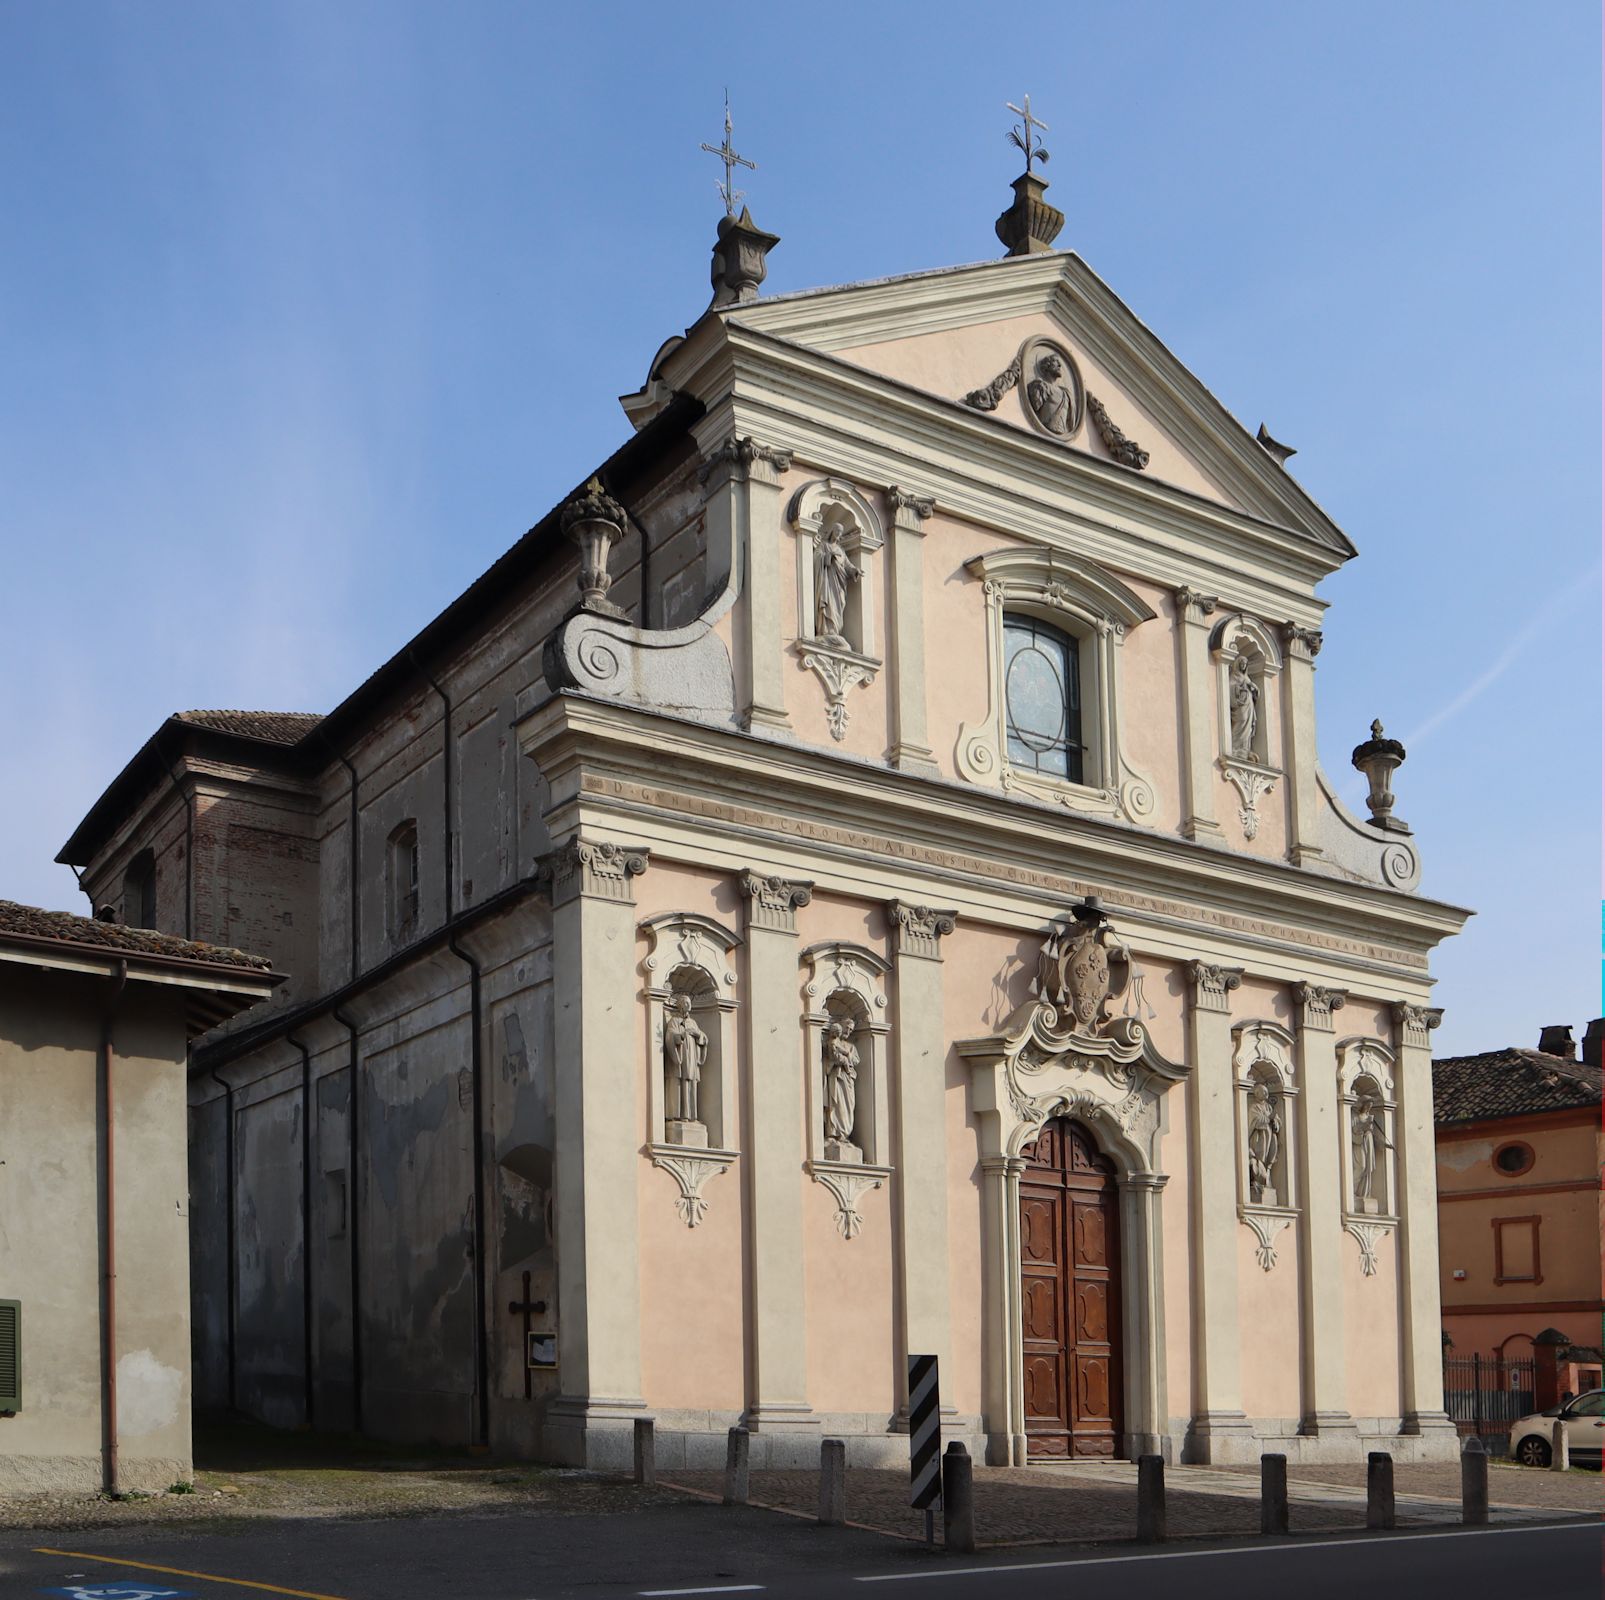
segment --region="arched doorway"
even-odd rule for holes
[[[1101,1153],[1088,1130],[1062,1116],[1047,1120],[1036,1140],[1021,1151],[1025,1164],[1019,1180],[1023,1390],[1027,1458],[1110,1457],[1120,1453],[1123,1425],[1121,1415],[1119,1198],[1114,1164]]]

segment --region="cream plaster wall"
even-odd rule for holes
[[[1067,348],[1077,363],[1086,389],[1103,402],[1113,423],[1151,455],[1144,474],[1225,504],[1227,499],[1193,455],[1164,432],[1140,403],[1052,319],[1042,315],[1030,315],[838,350],[842,358],[932,394],[960,402],[967,393],[987,385],[1013,361],[1026,337],[1049,337]],[[1019,387],[1004,396],[992,416],[1033,433],[1022,411]],[[1109,455],[1089,415],[1071,443],[1076,448],[1105,460]]]
[[[92,1491],[102,1487],[100,1171],[97,1136],[97,1055],[102,982],[0,967],[0,1232],[0,1293],[22,1303],[22,1406],[15,1416],[0,1416],[0,1493],[35,1490]],[[191,1474],[184,1026],[181,995],[153,997],[138,990],[127,993],[116,1025],[114,1079],[118,1301],[118,1412],[122,1487],[158,1491]]]

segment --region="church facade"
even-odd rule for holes
[[[1421,896],[1415,837],[1394,814],[1389,776],[1405,753],[1378,725],[1354,753],[1372,788],[1365,819],[1343,808],[1315,755],[1318,584],[1356,551],[1286,471],[1284,449],[1241,428],[1076,255],[1049,250],[1056,218],[1031,177],[998,227],[1011,255],[972,267],[760,299],[767,235],[744,213],[721,224],[712,305],[622,401],[635,435],[399,654],[326,717],[184,712],[157,731],[64,848],[97,901],[138,902],[162,928],[264,952],[288,978],[271,1006],[195,1047],[190,1082],[195,1400],[282,1422],[481,1443],[557,1462],[621,1465],[635,1416],[656,1418],[660,1464],[722,1461],[726,1428],[746,1424],[756,1465],[816,1460],[821,1436],[845,1437],[855,1463],[906,1461],[906,1357],[937,1354],[946,1430],[990,1463],[1161,1452],[1176,1460],[1453,1456],[1442,1396],[1430,1050],[1432,949],[1466,914]]]

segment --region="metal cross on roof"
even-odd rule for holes
[[[737,201],[744,198],[744,192],[733,188],[734,169],[739,165],[757,171],[757,164],[736,153],[731,143],[732,125],[728,92],[725,93],[724,136],[722,145],[717,147],[705,142],[700,145],[701,150],[719,156],[725,166],[725,179],[716,185],[724,202],[727,215],[734,216]]]
[[[1045,162],[1049,159],[1049,153],[1033,135],[1033,129],[1040,129],[1044,132],[1050,131],[1046,123],[1034,117],[1031,111],[1030,95],[1025,95],[1023,108],[1007,101],[1006,108],[1022,118],[1024,124],[1011,130],[1007,137],[1026,157],[1026,171],[1030,173],[1033,160]]]

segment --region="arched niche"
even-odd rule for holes
[[[671,1173],[679,1187],[678,1209],[687,1226],[696,1227],[706,1212],[703,1183],[735,1161],[735,1107],[737,976],[731,957],[742,940],[713,919],[690,913],[664,913],[639,924],[649,943],[642,965],[648,1033],[648,1135],[646,1151],[653,1164]],[[696,1118],[684,1118],[677,1102],[679,1078],[671,1045],[677,1034],[680,1039],[697,1041]]]
[[[807,1068],[808,1170],[835,1198],[837,1230],[847,1241],[857,1236],[863,1224],[856,1203],[865,1191],[880,1187],[891,1174],[890,1154],[888,1059],[889,1024],[885,980],[890,965],[876,953],[847,943],[829,942],[811,946],[803,952],[803,1022]],[[849,1051],[854,1092],[850,1139],[832,1138],[831,1121],[834,1052],[843,1047]]]
[[[1292,1035],[1278,1025],[1264,1020],[1238,1024],[1233,1030],[1235,1044],[1233,1062],[1239,1217],[1256,1234],[1258,1264],[1267,1272],[1276,1266],[1275,1240],[1297,1216],[1296,1125],[1299,1089],[1295,1078]]]
[[[1344,1225],[1360,1246],[1364,1275],[1373,1276],[1377,1269],[1376,1240],[1398,1227],[1396,1140],[1396,1056],[1391,1049],[1375,1039],[1354,1037],[1338,1044],[1339,1133]]]

